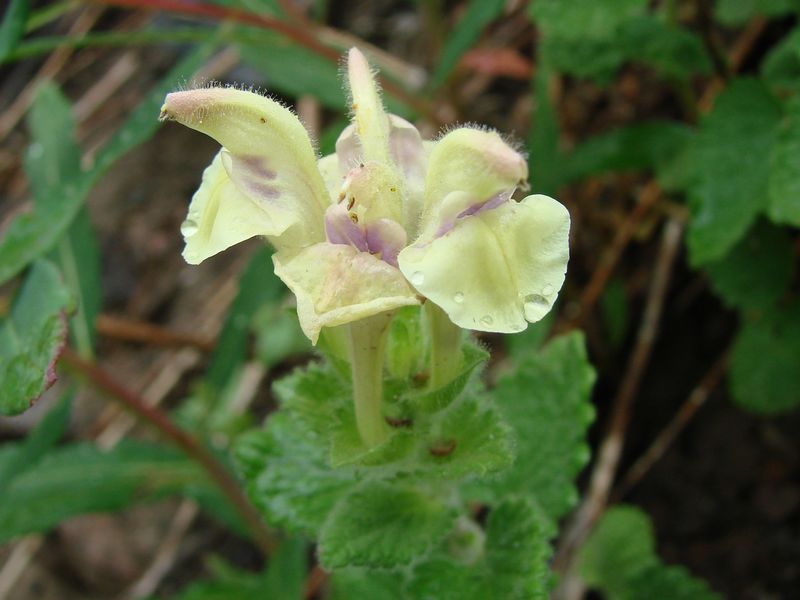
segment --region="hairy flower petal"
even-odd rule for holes
[[[212,137],[224,147],[223,164],[230,178],[242,194],[248,196],[272,216],[274,228],[260,233],[275,237],[293,226],[295,239],[299,230],[307,245],[325,239],[322,225],[324,209],[330,204],[330,197],[318,168],[315,153],[307,133],[295,115],[277,102],[251,92],[227,88],[207,88],[173,93],[167,95],[161,114],[163,119],[172,119]]]
[[[569,214],[563,206],[554,199],[541,195],[532,195],[519,202],[507,202],[496,208],[479,212],[457,221],[451,230],[426,244],[414,245],[403,250],[399,256],[400,269],[418,291],[443,309],[454,323],[468,329],[507,333],[519,332],[526,328],[528,322],[540,321],[551,308],[563,283],[568,259]]]
[[[282,230],[282,225],[276,224],[270,211],[265,210],[260,204],[238,190],[229,177],[223,165],[221,151],[204,172],[201,185],[192,198],[188,211],[188,215],[181,228],[186,244],[183,254],[186,261],[191,264],[198,264],[207,258],[229,247],[252,237]]]
[[[315,345],[322,327],[331,327],[351,322],[403,306],[418,304],[419,299],[399,270],[369,253],[360,252],[352,246],[320,243],[304,249],[295,255],[276,253],[273,257],[276,273],[296,296],[298,316],[304,333]]]
[[[506,143],[496,132],[470,128],[461,128],[451,131],[435,144],[429,158],[428,167],[425,183],[425,213],[422,220],[427,219],[436,212],[437,204],[454,191],[469,192],[477,201],[485,201],[503,192],[511,192],[528,178],[527,164],[523,156]]]

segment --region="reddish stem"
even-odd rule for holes
[[[275,544],[261,517],[242,491],[239,483],[210,449],[173,423],[167,414],[155,407],[148,404],[139,395],[122,385],[100,367],[81,358],[70,349],[66,347],[60,359],[74,370],[85,376],[92,385],[114,397],[137,416],[152,425],[190,457],[201,465],[231,503],[248,526],[255,542],[266,558],[274,550]]]

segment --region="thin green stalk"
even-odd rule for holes
[[[391,313],[383,313],[349,324],[349,344],[354,404],[357,427],[362,440],[367,447],[372,448],[386,440],[389,432],[381,410],[382,399],[383,371],[385,348],[392,316]]]
[[[447,384],[456,376],[461,365],[462,357],[461,347],[462,341],[462,330],[451,322],[447,314],[440,308],[430,301],[424,305],[430,340],[430,356],[431,360],[430,375],[430,388],[435,389]]]

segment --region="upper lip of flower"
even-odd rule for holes
[[[315,342],[321,328],[338,325],[420,301],[420,294],[443,308],[458,326],[502,333],[520,330],[549,311],[563,281],[568,255],[569,214],[555,199],[532,195],[517,203],[510,198],[517,185],[527,179],[527,161],[494,131],[471,128],[454,129],[435,143],[424,145],[417,130],[409,122],[384,112],[372,72],[362,54],[353,48],[347,58],[354,121],[337,140],[336,154],[318,160],[302,124],[286,107],[256,94],[228,88],[209,88],[168,94],[160,118],[173,119],[216,138],[224,147],[203,175],[203,182],[192,201],[184,228],[186,261],[197,263],[231,245],[255,235],[265,235],[278,250],[273,257],[277,273],[298,297],[298,314],[305,333]]]

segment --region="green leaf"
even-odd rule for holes
[[[38,463],[59,441],[69,426],[71,403],[71,393],[62,399],[46,413],[33,431],[20,443],[6,445],[4,449],[11,451],[0,457],[0,497],[3,494],[15,476]]]
[[[666,121],[656,121],[617,128],[606,133],[596,135],[583,141],[564,157],[564,182],[576,181],[607,172],[638,170],[659,170],[670,163],[685,147],[691,136],[691,130],[683,124]]]
[[[171,600],[246,600],[256,598],[267,598],[271,600],[300,600],[303,596],[303,589],[307,572],[307,543],[299,538],[291,538],[282,542],[276,552],[270,556],[266,571],[262,573],[256,573],[240,570],[218,560],[212,562],[213,580],[193,583]]]
[[[0,540],[7,540],[18,536],[47,530],[65,519],[82,514],[119,510],[138,500],[152,499],[169,494],[208,491],[208,484],[200,468],[177,452],[158,446],[126,441],[107,453],[90,444],[74,444],[50,452],[37,463],[16,476],[0,497]]]
[[[546,565],[551,552],[547,539],[547,534],[535,507],[530,501],[519,499],[508,499],[491,511],[487,523],[484,555],[476,563],[468,565],[440,556],[418,563],[413,571],[410,589],[412,598],[435,598],[439,600],[546,600],[548,593],[549,570]]]
[[[795,28],[791,33],[773,47],[766,56],[761,65],[761,75],[769,85],[782,90],[796,90],[800,82],[800,28]]]
[[[800,99],[795,96],[788,102],[786,115],[780,127],[771,159],[768,186],[769,199],[768,212],[769,217],[775,222],[800,227],[800,164],[797,159],[800,154]]]
[[[736,404],[749,411],[766,415],[777,414],[797,407],[800,403],[800,370],[797,365],[800,354],[800,304],[795,303],[786,309],[769,311],[759,319],[745,322],[736,339],[732,352],[730,370],[730,382],[733,399]]]
[[[229,310],[215,349],[205,379],[219,390],[226,385],[233,374],[245,361],[247,354],[247,346],[249,335],[255,315],[265,305],[276,303],[286,295],[286,289],[282,282],[275,276],[271,259],[271,251],[264,246],[255,252],[239,279],[239,290]]]
[[[761,220],[732,249],[723,259],[707,264],[704,268],[715,291],[727,305],[737,309],[766,311],[772,308],[787,289],[793,275],[793,252],[791,239],[786,231]]]
[[[529,4],[528,10],[537,25],[545,35],[556,37],[565,40],[575,40],[589,38],[598,39],[611,37],[619,26],[634,17],[644,14],[647,6],[647,0],[576,0],[566,3],[561,0],[538,0]]]
[[[209,43],[192,52],[170,71],[162,81],[146,98],[100,152],[94,166],[80,177],[77,184],[68,186],[61,190],[60,200],[53,210],[45,212],[36,209],[32,214],[20,215],[11,222],[0,242],[0,283],[4,283],[20,272],[30,263],[50,250],[65,233],[79,212],[89,191],[106,170],[121,156],[150,137],[158,127],[157,114],[165,93],[179,85],[198,68],[210,53],[213,46]]]
[[[11,54],[24,34],[26,21],[30,10],[30,6],[28,0],[10,0],[5,11],[2,22],[0,25],[0,63],[4,62],[7,56]]]
[[[75,126],[69,102],[53,83],[45,83],[38,89],[29,112],[27,122],[33,143],[28,148],[24,163],[26,173],[35,197],[38,209],[45,211],[56,210],[62,201],[65,186],[76,185],[81,175],[80,162],[80,149],[75,140]]]
[[[647,515],[638,508],[627,506],[619,506],[608,509],[578,554],[578,569],[583,580],[588,586],[601,590],[608,600],[635,600],[649,598],[668,598],[672,600],[718,600],[719,596],[710,590],[706,582],[692,577],[684,568],[664,565],[655,553],[655,542],[651,523]]]
[[[290,40],[282,36],[260,29],[256,44],[246,39],[236,45],[243,60],[263,75],[265,87],[272,91],[277,91],[287,96],[294,97],[310,94],[314,96],[324,105],[330,108],[343,110],[347,104],[342,88],[337,64],[325,59]]]
[[[796,0],[717,0],[715,8],[716,17],[722,23],[728,25],[740,25],[758,15],[774,17],[800,10],[800,2]]]
[[[32,267],[13,303],[10,314],[0,325],[0,414],[8,415],[23,412],[47,389],[56,382],[55,363],[64,345],[67,333],[66,313],[72,309],[72,300],[55,266],[45,261],[39,261]]]
[[[594,416],[590,395],[595,376],[594,371],[588,361],[582,334],[574,333],[553,339],[541,352],[529,354],[520,360],[516,370],[503,376],[493,393],[497,404],[516,434],[516,461],[512,467],[476,486],[471,492],[482,499],[501,498],[509,494],[527,495],[535,499],[550,519],[556,520],[571,508],[578,499],[573,480],[589,459],[589,450],[585,440],[586,431]]]
[[[357,480],[354,472],[347,468],[333,470],[328,467],[326,448],[310,430],[281,410],[270,417],[264,430],[254,431],[242,437],[236,444],[236,455],[238,464],[247,484],[247,491],[254,504],[261,510],[272,525],[283,527],[291,531],[316,536],[330,510]]]
[[[535,100],[531,126],[528,137],[528,146],[530,151],[529,166],[531,179],[536,182],[536,189],[544,194],[555,195],[563,181],[563,161],[560,150],[560,130],[557,113],[552,101],[550,88],[553,74],[545,65],[541,65],[536,71],[533,81],[533,91]]]
[[[329,515],[320,533],[319,546],[319,559],[323,567],[329,569],[347,566],[394,567],[418,559],[440,543],[453,526],[455,513],[445,502],[420,490],[400,484],[390,484],[379,482],[366,482],[341,500]]]
[[[688,232],[688,244],[691,262],[696,265],[704,264],[724,256],[744,235],[760,212],[767,207],[768,199],[767,186],[770,167],[770,155],[775,141],[780,115],[780,106],[761,82],[748,79],[740,79],[732,82],[718,98],[711,113],[704,119],[689,151],[693,171],[688,192],[692,216]]]
[[[505,0],[470,0],[464,14],[448,37],[443,48],[430,82],[431,89],[436,89],[441,86],[456,66],[461,57],[478,39],[483,29],[502,14],[505,4]]]
[[[84,206],[77,214],[66,235],[59,242],[53,259],[57,259],[70,290],[77,300],[77,310],[70,322],[71,326],[70,330],[74,344],[79,354],[86,358],[91,358],[94,354],[95,332],[95,323],[102,306],[102,280],[100,248],[87,210]]]
[[[82,174],[80,167],[80,149],[75,140],[75,126],[69,102],[53,84],[45,84],[38,91],[28,116],[28,125],[32,139],[25,160],[25,171],[33,191],[36,211],[40,214],[48,214],[59,209],[59,205],[63,200],[63,190],[79,187]],[[71,331],[76,347],[83,356],[91,357],[93,353],[94,323],[102,302],[101,291],[100,254],[88,213],[84,207],[78,214],[51,258],[59,263],[71,293],[77,300],[77,312],[71,319]]]
[[[352,568],[338,569],[331,574],[329,600],[350,600],[359,599],[390,600],[409,600],[402,590],[403,584],[402,578],[397,574],[393,572]]]

